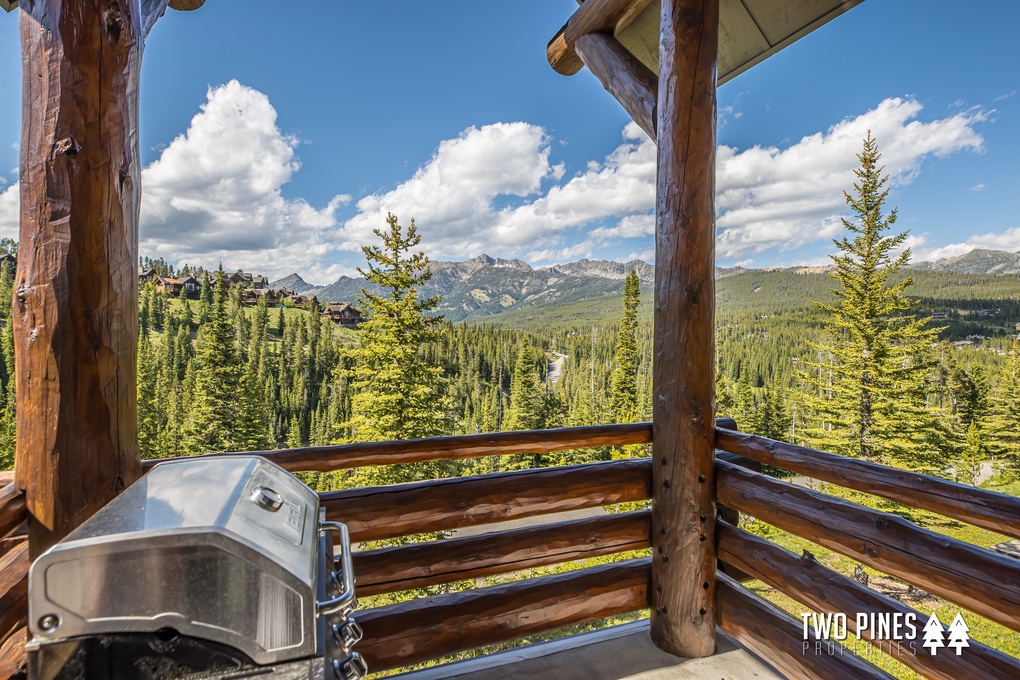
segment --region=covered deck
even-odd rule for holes
[[[541,516],[542,523],[359,552],[354,559],[360,598],[641,551],[643,556],[371,608],[357,616],[366,634],[359,648],[373,671],[400,669],[470,650],[627,614],[649,612],[648,621],[406,675],[407,679],[458,678],[889,678],[888,674],[836,642],[819,639],[797,619],[742,585],[755,578],[812,611],[856,617],[859,612],[928,615],[738,527],[739,514],[751,515],[1020,632],[1020,567],[1012,558],[928,531],[902,518],[763,475],[764,464],[918,508],[1020,539],[1020,500],[939,479],[741,433],[735,421],[715,417],[714,372],[715,88],[857,4],[860,0],[586,0],[553,38],[547,52],[552,68],[568,76],[586,66],[658,144],[653,422],[306,448],[260,452],[289,471],[315,471],[605,446],[650,445],[649,457],[322,493],[328,518],[347,523],[354,541],[389,539]],[[17,351],[18,442],[15,480],[0,491],[0,675],[18,673],[26,639],[26,578],[29,561],[78,525],[157,462],[139,460],[136,437],[137,235],[139,183],[137,84],[144,36],[166,9],[197,9],[203,0],[116,0],[117,12],[99,11],[95,0],[21,0],[25,95],[21,172],[21,248],[14,304]],[[904,641],[863,640],[929,678],[1020,678],[1020,661],[973,640],[963,654],[912,654]],[[650,508],[564,520],[556,513],[651,500]]]

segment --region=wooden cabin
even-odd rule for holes
[[[277,292],[268,288],[252,288],[245,291],[244,303],[248,305],[256,305],[261,298],[265,298],[268,306],[275,306],[277,302]]]
[[[295,294],[290,294],[287,298],[295,308],[302,309],[306,305],[314,305],[318,304],[318,299],[315,295]]]
[[[347,523],[353,541],[372,541],[530,518],[526,526],[357,553],[358,595],[384,594],[637,550],[651,550],[648,556],[373,608],[358,615],[366,636],[359,647],[373,672],[399,668],[464,651],[632,612],[649,612],[642,638],[680,666],[686,677],[733,677],[711,664],[735,643],[759,665],[744,676],[770,677],[764,662],[787,678],[889,678],[864,658],[816,633],[742,584],[740,578],[756,578],[810,612],[847,615],[852,631],[856,613],[928,616],[821,564],[738,528],[736,513],[756,517],[1011,629],[1020,632],[1020,563],[1009,557],[919,528],[908,520],[762,474],[752,468],[762,463],[1020,539],[1020,499],[939,479],[740,433],[733,421],[714,417],[714,287],[716,88],[858,4],[860,0],[585,0],[559,0],[574,13],[546,46],[550,66],[566,76],[588,69],[657,143],[656,246],[652,422],[292,449],[263,454],[290,471],[339,469],[602,446],[650,445],[650,457],[332,492],[320,496],[328,518]],[[0,675],[18,671],[26,639],[25,576],[30,561],[89,517],[155,463],[139,460],[136,427],[137,277],[124,275],[137,264],[139,180],[137,85],[145,36],[168,7],[194,10],[202,0],[120,0],[120,14],[96,12],[91,0],[35,0],[21,8],[24,97],[21,179],[22,216],[15,324],[18,424],[15,480],[0,490]],[[913,652],[901,641],[872,641],[876,648],[929,678],[1020,678],[1020,660],[975,641],[961,654]],[[555,513],[647,500],[651,508],[568,521]],[[581,655],[590,644],[567,637],[565,653]],[[490,668],[465,678],[516,677]],[[78,88],[59,87],[67,72],[76,73]],[[525,665],[527,651],[498,663]],[[108,40],[113,15],[119,39]],[[80,238],[61,239],[69,226]],[[611,663],[597,672],[611,678]]]
[[[188,276],[188,277],[181,279],[182,292],[188,299],[199,299],[202,283],[195,276]]]
[[[158,276],[154,278],[156,291],[160,293],[168,293],[171,297],[178,298],[183,288],[183,282],[177,278]]]
[[[328,319],[333,322],[346,327],[354,327],[364,321],[360,311],[348,302],[341,302],[337,303],[331,303],[326,306],[321,313],[321,316]]]

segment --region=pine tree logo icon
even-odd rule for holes
[[[934,612],[933,612],[923,628],[924,634],[923,639],[924,641],[922,646],[929,649],[932,655],[937,655],[937,649],[945,646],[943,625]]]
[[[969,628],[965,622],[961,614],[958,613],[949,627],[949,641],[947,646],[955,649],[957,655],[961,655],[962,647],[969,647]]]

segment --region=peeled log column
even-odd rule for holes
[[[716,113],[716,69],[718,37],[718,0],[662,0],[657,136],[656,267],[654,322],[653,519],[653,577],[651,635],[657,647],[679,656],[702,657],[715,653],[715,573],[716,569],[714,479],[714,175]]]
[[[21,148],[21,211],[19,259],[14,298],[14,312],[18,410],[17,417],[16,485],[25,490],[30,519],[30,547],[34,557],[94,513],[141,474],[136,423],[137,268],[139,195],[138,86],[142,44],[140,0],[27,0],[22,3],[21,34],[23,57],[23,124]]]

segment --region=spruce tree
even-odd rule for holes
[[[191,412],[186,431],[186,449],[192,454],[243,449],[243,443],[239,444],[235,429],[239,422],[241,401],[241,369],[234,337],[234,327],[228,315],[227,306],[228,291],[222,264],[217,273],[215,289],[209,311],[209,320],[201,328],[197,337],[195,383]]]
[[[508,412],[504,425],[504,430],[533,430],[542,428],[542,400],[539,376],[530,347],[523,345],[518,352],[512,377]]]
[[[989,448],[996,458],[995,464],[997,473],[1010,480],[1020,478],[1020,336],[1012,341],[1007,360],[1001,370],[998,389],[992,402],[989,431]]]
[[[440,302],[440,297],[421,298],[420,289],[431,277],[428,257],[421,251],[411,252],[419,245],[421,238],[412,219],[405,233],[396,216],[391,214],[387,218],[388,230],[374,229],[383,246],[371,245],[362,247],[368,269],[357,269],[380,293],[375,293],[363,288],[358,302],[368,314],[368,320],[359,326],[358,346],[347,354],[350,367],[347,372],[351,393],[351,416],[348,425],[351,441],[391,440],[429,437],[444,434],[449,423],[449,402],[443,368],[427,358],[425,349],[439,340],[437,325],[441,317],[430,314]]]
[[[620,326],[615,355],[615,366],[610,378],[610,387],[609,404],[610,416],[615,422],[624,423],[634,422],[638,414],[638,394],[637,377],[638,365],[637,342],[637,310],[639,303],[640,283],[636,270],[631,270],[625,280],[623,304],[624,311]]]
[[[908,313],[917,304],[904,294],[914,280],[899,273],[910,259],[910,248],[903,248],[908,232],[888,235],[898,216],[895,209],[883,212],[888,193],[877,144],[869,132],[860,155],[853,195],[843,193],[854,219],[842,219],[848,234],[834,241],[840,253],[830,256],[836,268],[830,275],[840,285],[832,291],[839,305],[814,303],[828,314],[826,330],[830,342],[815,347],[819,360],[806,362],[800,374],[806,389],[802,402],[815,421],[802,431],[809,443],[840,454],[902,465],[930,472],[946,470],[947,430],[926,407],[926,381],[935,361],[930,348],[937,338],[937,329],[925,329],[925,322]]]

